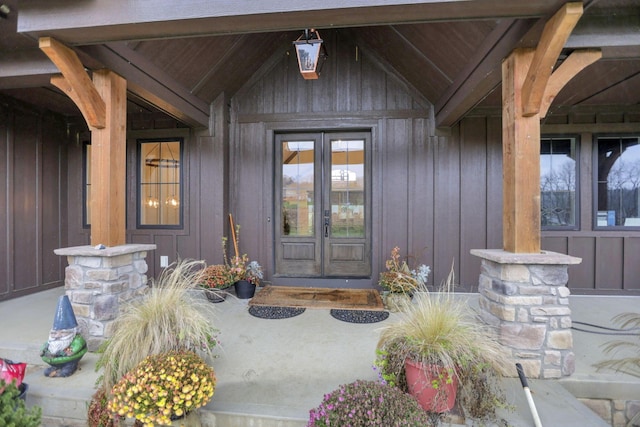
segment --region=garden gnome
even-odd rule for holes
[[[59,298],[58,304],[54,319],[53,327],[50,332],[48,341],[42,346],[41,355],[42,360],[51,366],[44,371],[44,375],[48,377],[67,377],[71,375],[76,371],[79,361],[87,351],[87,347],[86,342],[80,333],[76,319],[71,305],[68,296],[64,295]]]

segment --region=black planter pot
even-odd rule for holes
[[[26,397],[28,389],[28,384],[22,382],[18,388],[18,389],[20,393],[18,396],[18,398],[24,401],[26,401]]]
[[[208,300],[213,303],[217,303],[224,302],[226,298],[226,293],[227,292],[218,290],[219,291],[214,291],[207,289],[205,289],[205,294]]]
[[[235,283],[236,296],[240,299],[249,299],[253,297],[255,293],[255,285],[246,280],[241,280]]]

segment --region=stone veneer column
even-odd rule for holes
[[[512,253],[501,250],[471,250],[471,254],[481,258],[481,272],[479,280],[479,301],[483,320],[497,329],[500,341],[510,353],[515,362],[521,363],[528,378],[558,378],[571,375],[575,369],[575,356],[573,352],[571,311],[569,305],[568,266],[580,263],[582,259],[562,254],[544,251],[539,254],[528,254]]]
[[[57,249],[53,252],[61,256],[66,256],[69,264],[65,271],[65,289],[82,333],[88,345],[89,351],[96,351],[102,343],[112,335],[112,325],[118,314],[122,304],[145,293],[148,288],[146,273],[148,269],[145,258],[147,251],[155,250],[157,245],[147,244],[129,244],[101,249],[88,246],[82,246]]]

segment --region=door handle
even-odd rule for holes
[[[330,216],[330,212],[329,210],[325,210],[324,213],[324,225],[325,237],[329,237]]]

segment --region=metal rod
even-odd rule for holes
[[[535,427],[542,427],[542,425],[534,402],[532,396],[531,392],[529,388],[527,379],[525,375],[521,363],[516,363],[517,372],[519,377],[526,396],[529,407],[533,417]]]

